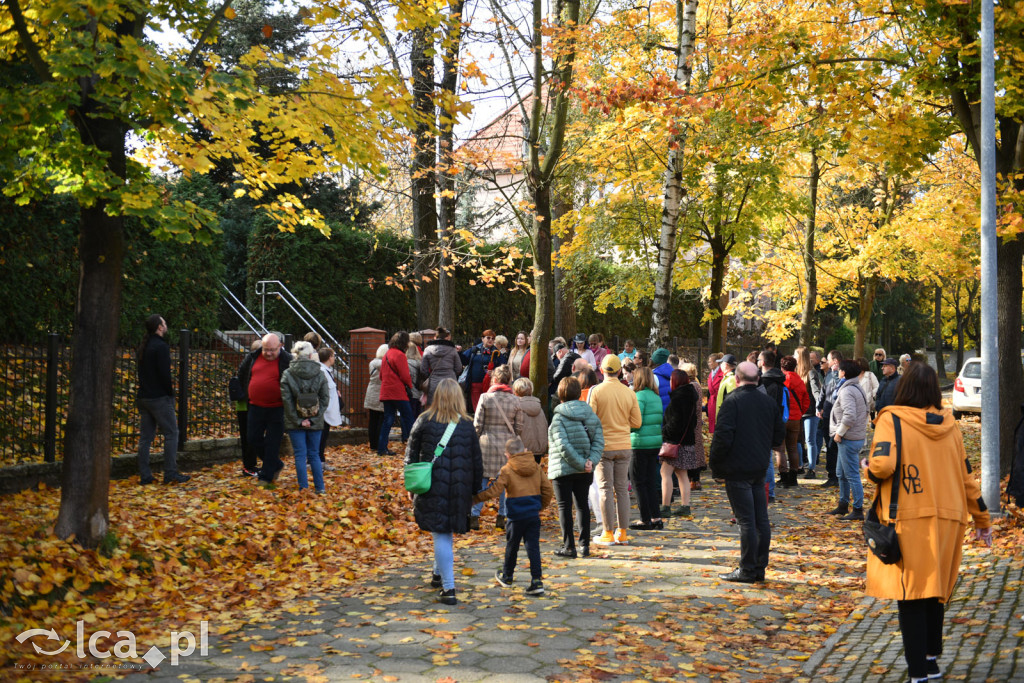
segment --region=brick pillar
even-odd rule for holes
[[[424,346],[429,342],[434,340],[436,336],[436,330],[434,329],[421,330],[420,333],[422,336],[422,341]]]
[[[386,342],[386,332],[375,328],[365,327],[349,331],[349,357],[350,375],[348,387],[348,395],[344,396],[351,423],[355,427],[367,427],[367,415],[363,407],[366,389],[369,381],[369,363],[375,359],[377,349],[381,344]]]

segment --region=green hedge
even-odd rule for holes
[[[4,305],[0,309],[0,340],[36,342],[49,332],[70,335],[78,284],[78,208],[74,202],[58,195],[43,201],[17,207],[8,198],[0,198],[0,289],[8,294]],[[128,344],[141,339],[143,319],[155,311],[164,316],[172,331],[181,328],[210,330],[216,328],[216,314],[219,297],[217,281],[222,272],[219,243],[209,246],[156,240],[145,225],[134,219],[125,220],[126,249],[121,311],[121,337]],[[202,182],[177,185],[173,191],[190,193],[196,200],[215,202],[217,197]]]

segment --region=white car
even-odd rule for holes
[[[952,395],[952,412],[954,419],[959,419],[963,413],[981,413],[981,358],[970,358],[964,364],[954,384]]]

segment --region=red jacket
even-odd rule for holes
[[[810,405],[810,399],[805,382],[793,371],[784,371],[785,377],[784,386],[788,387],[790,405],[789,420],[800,420],[807,411]]]
[[[390,400],[403,401],[409,400],[404,387],[413,387],[406,354],[398,349],[390,347],[382,361],[380,372],[381,378],[380,401]]]
[[[709,433],[713,433],[715,429],[716,419],[717,395],[725,373],[720,368],[710,377],[708,381],[709,399],[707,405],[707,413],[708,417]]]

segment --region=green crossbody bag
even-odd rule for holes
[[[433,463],[439,457],[446,447],[457,425],[457,422],[450,422],[447,427],[440,441],[435,448],[433,460],[427,462],[407,463],[404,468],[404,485],[406,490],[414,494],[422,494],[427,492],[431,489]]]

